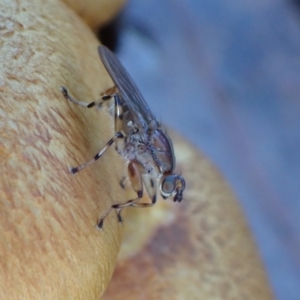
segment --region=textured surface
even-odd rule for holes
[[[237,195],[245,213],[267,270],[276,298],[284,300],[298,300],[300,293],[300,154],[300,38],[300,1],[272,0],[257,1],[247,0],[230,0],[226,1],[210,0],[163,1],[157,0],[131,0],[122,21],[118,54],[134,77],[153,111],[167,124],[189,139],[211,159],[223,173]]]
[[[85,101],[97,99],[101,93],[112,84],[100,61],[97,52],[98,41],[77,15],[64,4],[58,1],[47,1],[40,6],[41,1],[1,1],[0,6],[0,116],[0,163],[1,169],[0,192],[0,280],[1,284],[0,299],[98,299],[106,286],[113,270],[121,239],[121,229],[112,217],[105,225],[107,230],[103,232],[95,229],[95,225],[102,212],[107,209],[112,201],[125,196],[115,184],[116,174],[122,174],[122,161],[111,167],[111,159],[118,161],[118,156],[112,151],[106,155],[106,159],[93,166],[74,177],[69,174],[67,167],[81,163],[92,157],[112,135],[111,119],[108,113],[82,109],[66,102],[59,90],[59,85],[66,85],[75,96]]]
[[[125,226],[125,237],[119,261],[110,285],[103,298],[104,299],[271,299],[267,282],[250,235],[241,213],[229,188],[218,172],[209,161],[176,135],[172,135],[175,145],[178,163],[178,169],[182,171],[187,181],[187,189],[185,193],[185,201],[179,204],[163,202],[151,210],[144,209],[134,213],[133,209],[127,211]],[[143,239],[139,238],[142,234]]]
[[[66,85],[76,98],[88,102],[95,99],[112,84],[97,55],[98,41],[77,15],[61,2],[50,0],[40,5],[40,1],[0,2],[0,62],[2,67],[0,73],[0,132],[1,174],[5,174],[0,181],[0,246],[0,281],[4,287],[0,291],[0,299],[98,299],[109,282],[115,263],[123,231],[125,235],[123,248],[115,275],[107,294],[114,298],[134,295],[138,298],[144,295],[157,299],[177,297],[234,299],[249,298],[270,299],[268,285],[246,225],[232,194],[220,175],[209,162],[183,141],[176,138],[176,144],[179,166],[188,181],[186,200],[180,205],[162,201],[152,210],[126,210],[124,230],[118,224],[113,214],[106,219],[104,232],[95,229],[95,225],[102,212],[112,203],[119,199],[127,199],[129,195],[120,188],[119,183],[125,174],[123,160],[113,150],[105,154],[105,158],[73,177],[67,172],[67,167],[77,165],[90,159],[112,135],[112,118],[105,109],[99,111],[80,108],[66,102],[59,91],[59,85]]]

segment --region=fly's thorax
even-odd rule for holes
[[[157,176],[161,174],[160,170],[157,165],[155,160],[153,158],[151,147],[149,147],[147,136],[146,134],[139,131],[138,133],[134,133],[129,135],[126,140],[125,145],[126,158],[130,161],[134,161],[140,166],[140,170],[142,174],[148,174],[153,176]]]
[[[172,143],[168,136],[161,128],[159,123],[154,119],[145,126],[138,126],[141,124],[136,121],[134,114],[129,109],[124,102],[123,113],[123,130],[125,134],[124,155],[130,161],[135,160],[143,169],[143,173],[161,175],[167,173],[172,173],[175,167],[175,158]]]

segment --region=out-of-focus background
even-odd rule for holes
[[[277,300],[300,300],[300,0],[230,0],[226,1],[212,0],[207,1],[201,0],[132,0],[115,23],[102,33],[105,41],[115,48],[118,55],[136,82],[157,118],[175,129],[206,153],[224,174],[238,197],[252,230]],[[116,45],[111,35],[116,27],[119,31]]]

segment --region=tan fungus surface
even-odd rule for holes
[[[98,40],[79,16],[83,17],[90,26],[102,23],[115,14],[123,1],[97,1],[83,7],[83,1],[71,2],[77,14],[62,2],[55,0],[41,2],[37,0],[11,1],[0,0],[0,165],[1,169],[0,188],[0,280],[1,284],[0,299],[99,299],[109,283],[104,299],[271,299],[265,275],[243,217],[228,186],[209,161],[178,136],[173,135],[177,154],[178,168],[186,178],[187,186],[184,203],[178,204],[161,200],[153,209],[126,209],[124,215],[124,226],[119,226],[113,213],[107,219],[103,233],[95,228],[98,218],[111,204],[130,197],[130,193],[121,189],[119,183],[126,173],[124,162],[115,151],[110,150],[95,164],[73,177],[69,173],[66,167],[78,165],[90,159],[113,136],[113,121],[107,109],[85,109],[66,102],[58,88],[64,84],[76,98],[88,102],[99,98],[101,92],[112,86],[112,82],[103,67],[97,53]],[[111,278],[124,231],[124,242],[115,273],[111,282]]]

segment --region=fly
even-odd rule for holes
[[[182,176],[174,173],[175,165],[175,159],[172,142],[152,113],[132,79],[115,55],[108,49],[104,46],[99,46],[98,50],[101,60],[112,79],[115,86],[107,91],[102,98],[102,101],[108,101],[113,100],[115,112],[114,117],[115,134],[97,154],[91,160],[86,163],[69,169],[73,175],[98,160],[111,145],[115,143],[117,151],[128,161],[128,177],[132,187],[138,196],[123,203],[112,205],[102,216],[98,222],[97,227],[102,230],[104,221],[112,210],[116,210],[119,223],[122,222],[121,211],[126,207],[150,207],[156,204],[158,189],[163,199],[173,197],[174,202],[181,202],[183,198],[183,192],[185,188],[185,181]],[[95,101],[90,103],[81,102],[73,98],[68,92],[67,88],[61,87],[60,89],[64,97],[72,103],[84,107],[91,108],[100,103]],[[143,195],[143,185],[151,199],[151,203],[138,203]]]

